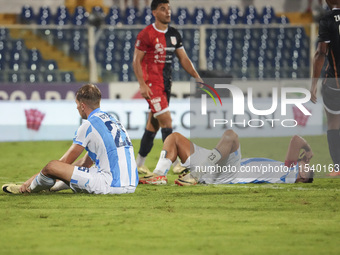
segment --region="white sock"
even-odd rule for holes
[[[54,186],[49,189],[52,191],[58,191],[68,189],[70,189],[70,187],[62,181],[57,181]]]
[[[180,165],[180,162],[178,158],[176,158],[176,160],[171,164],[174,166],[178,165],[179,163]]]
[[[138,153],[136,160],[137,167],[140,167],[144,165],[145,163],[146,157],[143,157],[139,154]]]
[[[55,184],[56,180],[48,177],[44,175],[40,172],[34,179],[31,184],[29,188],[30,188],[31,192],[33,193],[48,189],[50,188]]]
[[[172,161],[170,159],[166,158],[166,153],[168,153],[164,150],[162,150],[160,156],[159,160],[154,171],[152,172],[154,173],[161,176],[166,176],[168,172],[169,171],[172,164]]]

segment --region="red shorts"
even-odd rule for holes
[[[153,91],[154,94],[152,95],[151,99],[147,99],[147,101],[151,110],[151,111],[154,115],[154,117],[156,117],[161,114],[165,112],[169,111],[168,104],[168,99],[167,94],[165,91],[159,92]]]

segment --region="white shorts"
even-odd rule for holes
[[[227,184],[232,182],[240,168],[241,156],[241,149],[239,146],[238,150],[230,154],[228,158],[220,161],[219,164],[215,164],[216,172],[204,174],[198,182],[200,183],[213,184]],[[193,169],[203,163],[211,152],[211,150],[206,149],[195,144],[194,144],[194,151],[189,157],[183,165],[184,167]]]
[[[110,174],[103,172],[101,172],[95,167],[88,168],[75,166],[71,179],[70,184],[71,189],[75,192],[80,192],[94,194],[115,194],[134,193],[136,188],[135,186],[119,187],[111,187],[112,178]]]

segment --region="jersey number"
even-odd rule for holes
[[[128,145],[128,146],[132,146],[132,144],[125,131],[122,127],[120,123],[114,123],[114,122],[110,120],[111,121],[106,121],[105,124],[109,131],[111,132],[113,129],[113,124],[116,128],[116,135],[114,139],[116,146],[116,147],[120,147]],[[125,135],[125,140],[122,140],[121,142],[121,133],[122,131]]]

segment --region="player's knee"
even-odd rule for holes
[[[224,137],[225,138],[229,140],[237,140],[238,138],[238,137],[237,133],[230,129],[229,129],[225,131],[223,135]]]
[[[51,161],[43,168],[42,173],[46,176],[52,175],[54,172],[55,166],[56,168],[56,163],[58,162],[57,160],[53,160]]]

